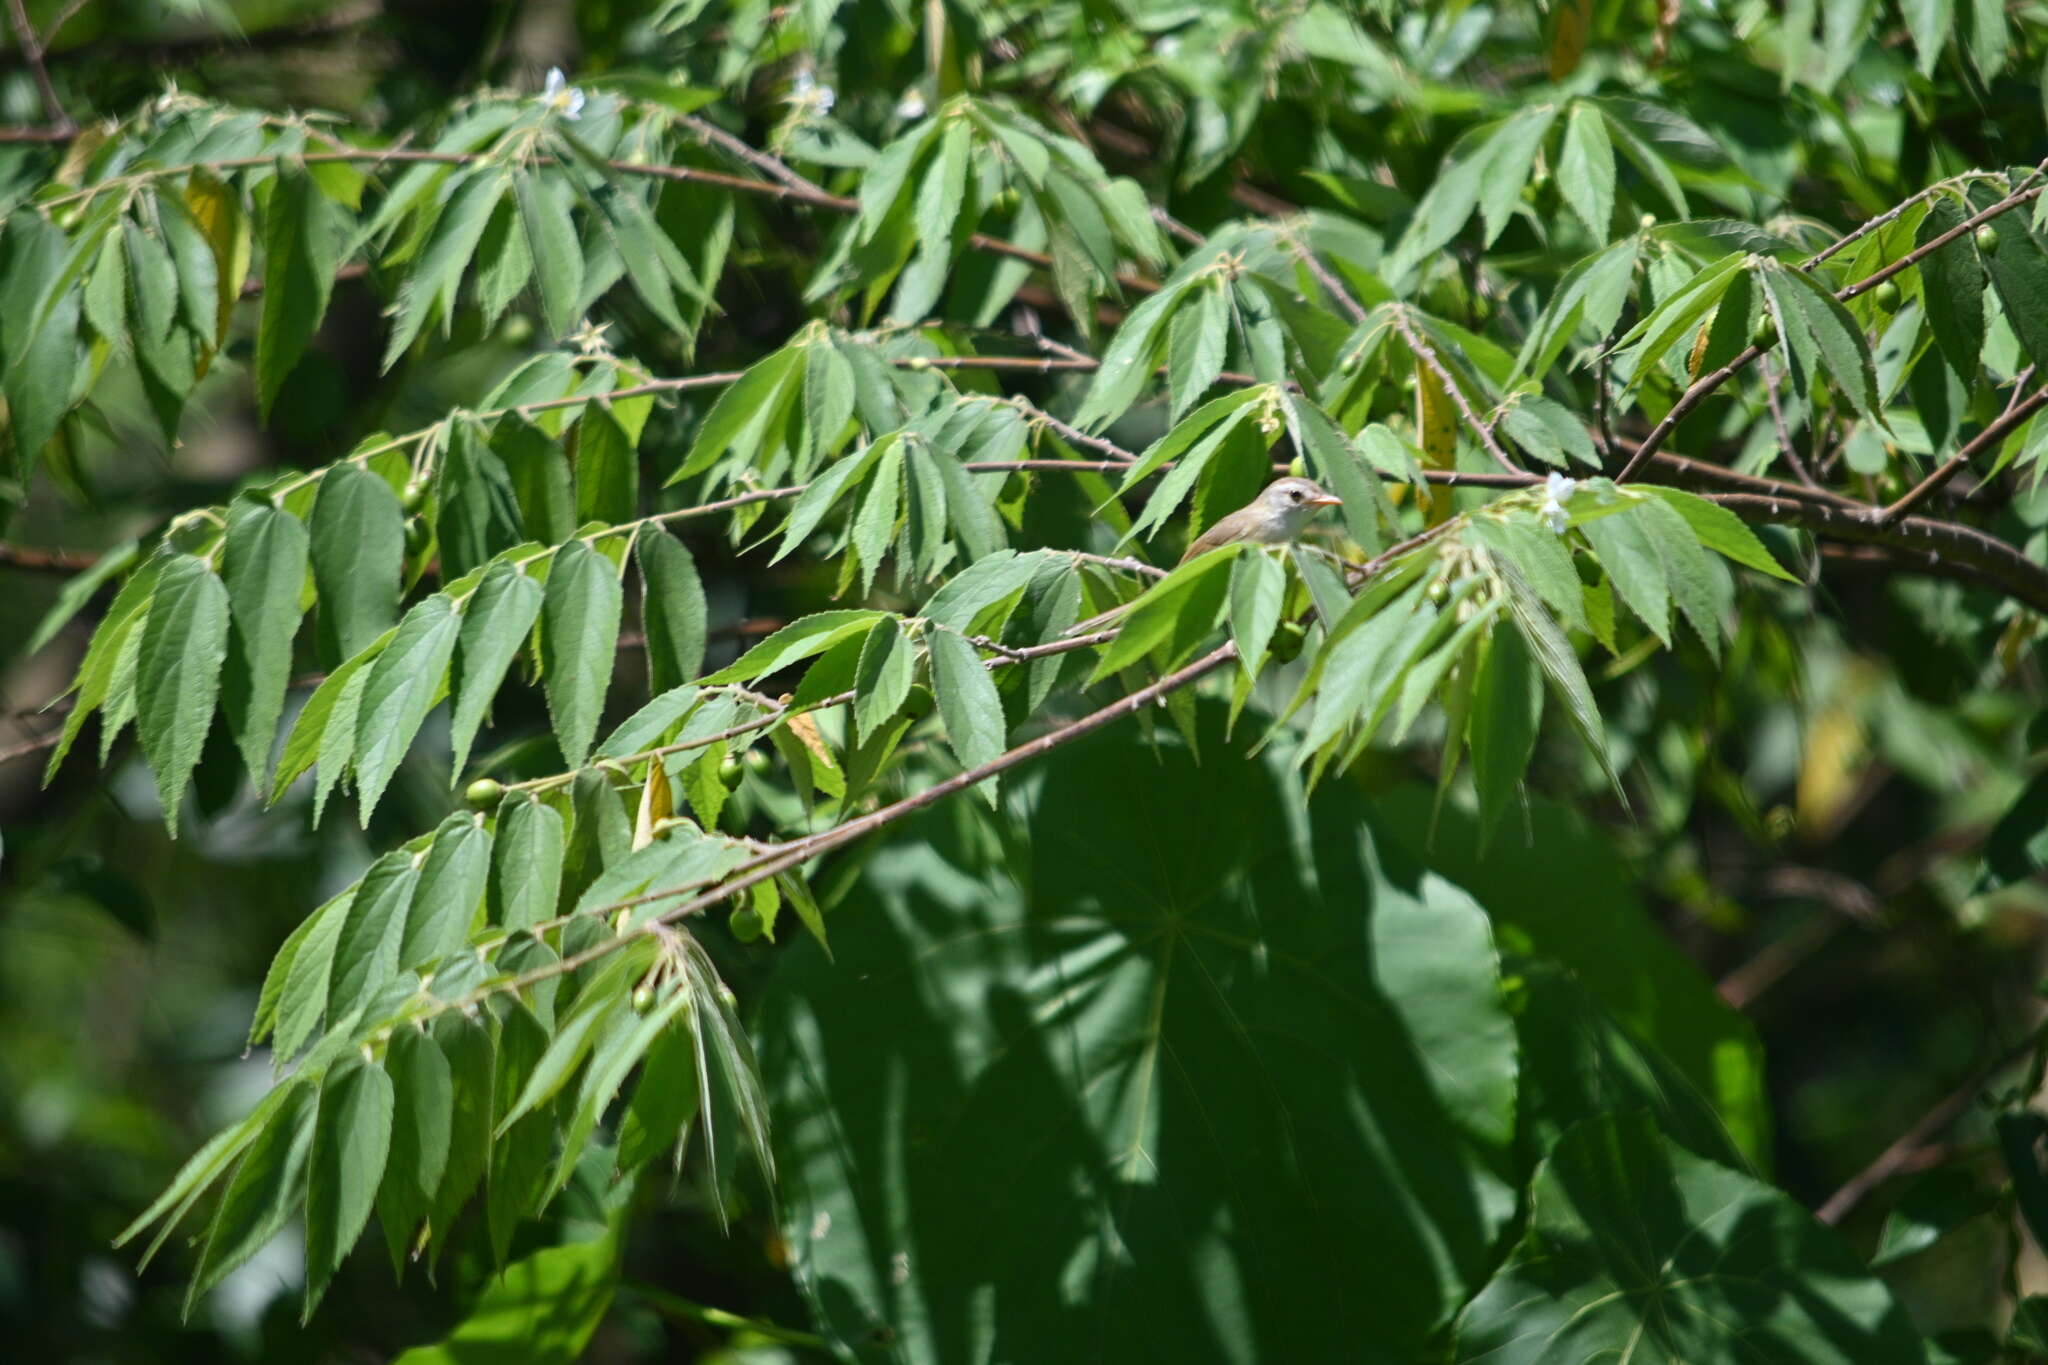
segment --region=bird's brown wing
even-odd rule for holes
[[[1243,508],[1222,517],[1192,542],[1179,562],[1183,564],[1200,555],[1216,549],[1248,538],[1256,523],[1256,508]]]

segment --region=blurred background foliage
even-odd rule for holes
[[[1738,630],[1718,666],[1697,644],[1618,661],[1593,679],[1633,807],[1624,815],[1568,735],[1545,735],[1539,800],[1484,852],[1460,811],[1433,830],[1427,773],[1376,751],[1339,788],[1381,861],[1436,872],[1487,907],[1519,1010],[1573,1039],[1620,1027],[1662,1051],[1632,1077],[1524,1047],[1534,1095],[1508,1147],[1625,1094],[1663,1096],[1667,1128],[1816,1208],[1952,1094],[1963,1110],[1846,1222],[1922,1329],[1974,1360],[2048,1271],[2018,1228],[1979,1078],[2034,1028],[2044,964],[2036,778],[2043,685],[2032,625],[1983,592],[1784,540],[1784,558],[1825,574],[1812,589],[1745,580]],[[1109,163],[1197,226],[1282,202],[1397,223],[1473,119],[1506,111],[1560,50],[1559,24],[1585,27],[1574,82],[1650,83],[1717,141],[1728,161],[1687,174],[1687,187],[1738,218],[1851,226],[1949,173],[2030,161],[2041,153],[2048,6],[1978,7],[1649,2],[1363,7],[1389,42],[1352,52],[1290,5],[1036,0],[1013,3],[366,0],[31,0],[38,31],[69,11],[47,54],[52,81],[75,111],[123,112],[175,89],[267,108],[331,110],[366,126],[406,128],[482,82],[535,90],[549,66],[595,76],[639,72],[719,93],[718,118],[845,189],[831,141],[890,136],[912,91],[935,101],[968,62],[995,88],[1064,103]],[[283,1238],[180,1323],[184,1259],[169,1254],[142,1274],[108,1243],[205,1136],[248,1109],[269,1069],[242,1044],[264,965],[302,914],[448,807],[432,765],[408,761],[366,832],[341,819],[310,830],[305,792],[264,810],[220,733],[202,761],[186,838],[169,841],[140,756],[71,765],[39,791],[38,707],[65,686],[88,637],[81,622],[32,655],[23,648],[66,580],[20,560],[0,573],[0,1009],[0,1337],[25,1360],[383,1359],[450,1330],[489,1292],[573,1304],[575,1247],[607,1235],[605,1199],[629,1199],[623,1281],[588,1349],[591,1360],[822,1359],[787,1271],[794,1254],[758,1193],[725,1234],[689,1186],[578,1190],[521,1237],[559,1257],[503,1282],[458,1250],[431,1285],[366,1254],[349,1260],[309,1327],[297,1325],[298,1248]],[[383,295],[353,279],[262,428],[243,366],[224,366],[196,401],[182,444],[167,450],[139,391],[104,399],[115,423],[67,469],[11,496],[10,542],[88,556],[227,494],[250,473],[323,464],[375,429],[405,430],[479,397],[537,343],[517,313],[487,333],[463,316],[434,364],[380,373]],[[910,1036],[958,1027],[926,999],[879,1020],[861,1013],[857,982],[915,950],[920,897],[958,895],[957,877],[989,879],[966,903],[1000,918],[1003,886],[1042,884],[1061,838],[1100,839],[1135,810],[1081,795],[1116,793],[1187,823],[1279,810],[1281,780],[1194,768],[1162,739],[1157,781],[1119,787],[1087,750],[1018,786],[1005,824],[958,802],[856,862],[834,910],[893,930],[845,937],[836,968],[810,945],[716,944],[737,995],[761,1005],[784,1120],[805,1131],[797,1015]],[[801,280],[825,237],[804,213],[749,202],[750,225],[692,360],[644,311],[621,310],[622,346],[668,375],[748,363],[802,324]],[[786,618],[830,592],[825,568],[746,564],[711,535],[691,539],[712,595],[716,664],[756,618]],[[1997,529],[2038,558],[2048,541],[2048,498],[2028,489],[1995,513]],[[0,123],[47,121],[17,43],[0,72]],[[1086,501],[1051,491],[1032,506],[1039,540],[1081,544]],[[1533,278],[1571,263],[1512,224],[1497,250]],[[949,1152],[925,1194],[971,1188],[992,1153]],[[502,703],[491,734],[506,744],[545,726],[535,696]],[[1128,1305],[1117,1331],[1171,1332],[1165,1287]],[[658,410],[646,448],[680,450],[702,406]],[[51,151],[0,145],[0,186],[34,182]],[[993,1272],[1029,1279],[1079,1272],[1037,1248]],[[1930,61],[1907,12],[1932,9],[1950,26]],[[1478,322],[1528,299],[1433,300]],[[1082,805],[1043,823],[1026,807],[1047,787]],[[1353,1266],[1362,1305],[1386,1293],[1370,1254]],[[813,1077],[847,1067],[864,1095],[857,1056],[808,1059]],[[1315,1189],[1300,1204],[1236,1209],[1318,1218]],[[948,17],[943,51],[927,48],[929,8]],[[1731,403],[1718,420],[1735,436],[1754,418]],[[1017,984],[1000,958],[960,966]],[[1404,1335],[1365,1307],[1361,1330]],[[791,1206],[811,1215],[801,1161]],[[835,92],[821,112],[798,78]],[[1285,1321],[1253,1334],[1277,1349]]]

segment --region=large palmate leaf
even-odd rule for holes
[[[1594,1360],[1746,1361],[1764,1365],[1879,1365],[1925,1361],[1924,1349],[1903,1308],[1836,1236],[1781,1192],[1666,1143],[1645,1113],[1590,1118],[1562,1137],[1533,1182],[1531,1226],[1510,1262],[1459,1318],[1456,1360],[1480,1365],[1575,1365]]]
[[[1196,763],[1178,743],[1139,763],[1112,742],[1065,750],[1007,794],[1002,826],[1029,833],[1015,866],[989,862],[983,838],[960,836],[958,811],[910,825],[869,863],[859,890],[840,906],[836,966],[802,942],[779,970],[759,1030],[787,1170],[785,1216],[799,1281],[831,1336],[897,1360],[1330,1358],[1402,1361],[1465,1295],[1511,1207],[1499,1167],[1513,1132],[1514,1051],[1483,913],[1450,883],[1383,856],[1355,797],[1339,792],[1306,808],[1273,761]],[[1216,711],[1207,711],[1202,751],[1227,753]]]

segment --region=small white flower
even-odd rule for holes
[[[585,355],[599,355],[608,353],[608,344],[605,335],[610,324],[593,324],[586,317],[580,330],[567,336],[565,340]]]
[[[560,114],[566,121],[575,121],[579,116],[586,102],[586,96],[579,87],[568,86],[564,72],[558,67],[551,68],[547,73],[541,98],[545,107]]]
[[[788,104],[821,115],[830,113],[836,101],[836,95],[832,87],[818,83],[812,70],[807,67],[798,71],[792,81],[791,92],[787,99]]]
[[[1577,486],[1577,481],[1552,471],[1548,476],[1544,488],[1545,495],[1539,513],[1555,534],[1562,535],[1568,529],[1569,519],[1565,504],[1572,498]]]
[[[894,109],[897,117],[906,121],[914,121],[923,117],[927,111],[927,105],[921,92],[913,89],[902,98]]]

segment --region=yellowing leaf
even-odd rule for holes
[[[1418,415],[1416,419],[1426,468],[1449,469],[1454,466],[1456,439],[1456,410],[1446,387],[1434,368],[1418,363],[1416,370]],[[1418,490],[1417,497],[1424,509],[1426,525],[1435,526],[1450,515],[1451,501],[1447,494]]]

